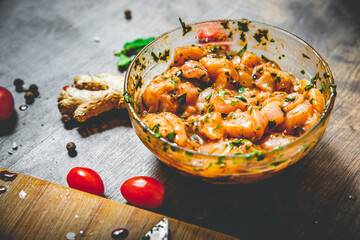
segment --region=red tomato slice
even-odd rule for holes
[[[14,110],[14,99],[10,91],[7,89],[3,87],[0,87],[0,120],[5,120],[9,118],[12,114]]]
[[[210,25],[206,27],[201,29],[197,32],[197,38],[198,38],[200,42],[210,42],[219,41],[223,41],[226,39],[227,35],[225,31],[224,31],[220,28],[213,26]]]
[[[104,194],[104,185],[102,180],[100,176],[93,170],[89,168],[80,167],[76,167],[72,169],[71,169],[67,176],[67,181],[69,186],[72,188],[76,189],[90,193],[100,196]]]
[[[130,203],[136,206],[144,208],[157,208],[162,204],[164,196],[165,191],[164,187],[161,182],[153,178],[145,176],[139,176],[137,177],[131,178],[125,181],[122,185],[120,190],[125,199]]]

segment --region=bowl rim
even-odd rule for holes
[[[332,88],[331,93],[327,102],[326,103],[326,108],[320,118],[314,126],[308,131],[304,134],[292,141],[281,146],[282,150],[289,149],[296,145],[309,134],[314,131],[322,125],[329,118],[332,111],[334,105],[337,92],[336,91],[336,86],[334,78],[332,73],[328,64],[324,59],[311,45],[301,38],[294,34],[284,29],[270,24],[264,23],[258,21],[254,21],[243,18],[244,19],[228,19],[208,20],[190,23],[186,24],[191,26],[209,23],[215,23],[228,21],[239,22],[245,22],[259,24],[276,29],[286,34],[300,42],[312,51],[319,59],[321,63],[324,67],[329,77],[330,84],[328,88]],[[246,153],[234,155],[218,154],[213,154],[204,152],[200,152],[196,151],[186,148],[180,146],[174,143],[169,141],[163,137],[160,137],[159,140],[164,143],[170,145],[174,147],[190,153],[194,155],[202,155],[208,157],[225,158],[224,161],[228,158],[240,158],[249,157],[251,153]],[[138,58],[145,51],[155,42],[162,38],[171,33],[182,29],[182,27],[177,27],[166,32],[157,37],[152,41],[145,46],[140,52],[136,54],[126,71],[124,85],[124,95],[128,90],[128,83],[130,75],[130,71]],[[125,102],[129,113],[143,128],[148,127],[141,120],[138,115],[133,108],[130,102]],[[265,158],[274,154],[276,151],[273,147],[273,149],[261,152],[262,156]],[[154,136],[155,133],[150,129],[147,130]]]

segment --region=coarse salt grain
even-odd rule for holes
[[[19,196],[22,200],[23,199],[26,197],[27,193],[25,191],[21,190],[19,194]]]

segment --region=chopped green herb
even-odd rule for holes
[[[151,55],[156,63],[157,62],[159,61],[159,57],[157,56],[156,55],[154,52],[151,52]]]
[[[175,76],[180,77],[182,76],[182,70],[180,70],[176,72]]]
[[[270,121],[269,119],[268,124],[268,126],[269,130],[270,130],[276,126],[276,121]]]
[[[286,115],[286,111],[284,110],[282,106],[280,106],[281,111],[284,113],[284,118]]]
[[[134,101],[130,95],[129,92],[125,92],[124,95],[124,100],[128,103],[134,103]]]
[[[186,102],[186,97],[187,93],[186,92],[182,94],[177,96],[176,99],[179,103],[180,105],[184,105]]]
[[[208,100],[210,99],[213,94],[213,92],[212,92],[206,96],[205,99]]]
[[[252,152],[248,154],[247,153],[246,159],[249,160],[253,157],[256,157],[258,161],[260,161],[264,159],[264,157],[262,153],[263,152],[257,151],[256,150]]]
[[[306,71],[302,70],[299,72],[304,75],[306,73],[304,72]]]
[[[270,163],[269,165],[271,166],[275,166],[275,167],[281,164],[282,163],[286,162],[288,160],[281,160],[279,161],[275,161]]]
[[[218,162],[215,163],[216,165],[225,164],[224,159],[226,158],[224,157],[226,156],[222,155],[218,157]]]
[[[312,84],[310,84],[306,86],[305,89],[305,90],[309,90],[315,86]]]
[[[170,132],[170,133],[166,135],[166,137],[169,141],[173,142],[174,139],[176,134],[175,135],[174,131]]]
[[[225,90],[220,90],[219,89],[218,94],[220,97],[225,96],[226,92]]]
[[[235,55],[239,55],[237,56],[242,57],[244,52],[247,50],[247,44],[245,44],[245,46]]]
[[[237,98],[243,102],[247,102],[246,98],[245,98],[242,96],[238,97],[235,98]]]
[[[232,100],[231,105],[234,106],[240,101],[233,101]]]
[[[223,27],[225,29],[229,29],[229,26],[228,21],[226,21],[221,23],[220,23]]]
[[[233,33],[231,30],[227,37],[230,38],[232,37]]]
[[[326,73],[323,74],[324,78],[329,78],[330,76]]]
[[[183,36],[184,36],[193,29],[192,28],[192,27],[188,25],[185,24],[185,21],[184,23],[180,17],[179,16],[179,20],[181,24],[183,32]]]
[[[193,153],[185,151],[185,155],[190,157],[194,155]]]
[[[244,92],[247,88],[243,87],[242,87],[238,90],[238,94],[239,92],[240,94]]]
[[[249,22],[245,21],[239,21],[238,24],[238,28],[240,31],[247,32],[249,31],[249,26],[248,28]]]
[[[250,110],[250,115],[252,113],[253,109],[253,107],[251,107]]]
[[[220,128],[222,126],[218,124],[214,129],[215,130]]]
[[[287,96],[285,99],[286,102],[291,101],[297,100],[296,99],[296,97],[291,96]]]
[[[323,82],[321,82],[321,87],[320,92],[324,92],[326,89],[325,83]]]
[[[278,151],[282,150],[284,149],[280,146],[278,146],[273,148],[275,149],[273,150]]]
[[[262,38],[266,38],[264,39],[268,40],[268,29],[258,29],[258,31],[253,35],[255,36],[253,36],[256,41],[260,43],[262,40]]]
[[[306,58],[310,59],[310,57],[303,53],[302,52],[302,56],[305,58]]]

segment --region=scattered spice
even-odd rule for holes
[[[6,171],[1,171],[0,174],[0,179],[4,181],[13,181],[18,175],[17,173],[13,173]]]
[[[34,97],[35,97],[33,93],[31,91],[27,91],[25,95],[24,96],[25,99],[27,104],[32,104],[34,101]]]
[[[77,154],[76,147],[75,143],[71,142],[69,142],[66,146],[68,153],[70,157],[75,157]]]
[[[127,9],[124,11],[125,17],[128,21],[129,20],[132,18],[131,11],[130,9]]]
[[[13,81],[15,82],[13,82],[16,88],[16,92],[20,92],[19,93],[24,91],[23,87],[24,81],[22,79],[18,78]]]

